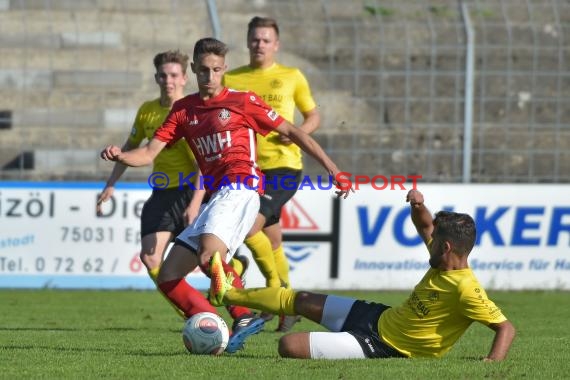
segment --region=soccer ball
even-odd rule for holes
[[[202,312],[194,315],[186,321],[182,333],[184,344],[190,353],[197,354],[203,354],[220,355],[225,349],[229,340],[229,330],[224,320],[219,316],[210,312]]]

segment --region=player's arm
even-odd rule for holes
[[[488,327],[495,331],[495,335],[490,352],[484,359],[486,361],[499,361],[505,359],[512,343],[514,339],[516,331],[512,323],[507,320],[500,323],[489,324]]]
[[[97,215],[101,215],[102,211],[101,207],[102,203],[106,201],[111,198],[114,192],[114,185],[120,178],[126,170],[128,166],[120,162],[115,162],[113,169],[109,177],[106,182],[105,186],[100,194],[99,194],[96,205],[96,211]],[[128,138],[122,147],[122,151],[128,151],[138,147]]]
[[[304,119],[303,123],[298,127],[308,134],[312,134],[320,127],[321,117],[316,104],[312,95],[309,83],[304,75],[300,70],[296,70],[296,84],[294,94],[294,101],[296,106],[302,114]]]
[[[106,187],[112,187],[120,178],[126,170],[128,166],[120,162],[116,162],[110,175],[106,182]],[[121,149],[124,152],[132,150],[139,146],[131,142],[128,138],[127,141],[123,145]]]
[[[308,112],[302,112],[304,119],[303,123],[298,127],[302,130],[307,134],[311,134],[317,130],[320,126],[321,118],[319,113],[316,107]],[[287,137],[281,134],[280,135],[280,141],[284,144],[290,144],[291,140]]]
[[[412,221],[418,233],[426,244],[428,243],[431,238],[434,228],[432,215],[424,204],[424,198],[422,193],[417,190],[410,190],[407,195],[406,201],[410,203]]]
[[[296,144],[304,151],[309,154],[318,161],[334,179],[341,172],[336,165],[313,138],[302,130],[296,127],[284,120],[276,129],[276,131],[291,139]],[[349,192],[354,190],[351,188],[339,191],[337,194],[346,198]]]
[[[320,127],[321,119],[320,114],[316,107],[308,112],[303,112],[302,114],[304,118],[303,124],[301,124],[300,129],[301,129],[308,134],[312,134]]]
[[[124,151],[117,146],[112,145],[108,146],[102,151],[100,155],[103,160],[119,162],[125,165],[136,167],[150,165],[166,145],[166,143],[156,138],[153,138],[144,146],[128,151]]]

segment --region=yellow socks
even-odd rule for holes
[[[273,251],[275,264],[278,275],[281,281],[283,286],[289,288],[291,287],[289,277],[289,264],[283,248],[282,243],[277,249]]]
[[[275,264],[274,256],[270,241],[263,231],[260,231],[250,237],[246,238],[244,242],[251,251],[253,257],[261,272],[265,278],[267,287],[281,287],[281,282]]]
[[[156,285],[159,292],[169,303],[173,308],[180,316],[184,317],[184,313],[169,300],[163,292],[158,289],[158,287],[157,280],[160,269],[160,267],[159,267],[148,270],[148,274],[155,284]]]
[[[281,287],[265,287],[267,288],[243,289],[233,288],[227,291],[224,297],[224,303],[229,304],[234,304],[265,311],[274,314],[295,315],[294,302],[297,293],[292,289],[288,289]]]
[[[151,278],[155,284],[157,283],[157,279],[160,269],[160,267],[156,267],[158,268],[155,268],[148,270],[148,273]]]
[[[241,277],[243,273],[244,269],[244,268],[240,260],[238,260],[234,257],[233,256],[229,263],[237,274]]]

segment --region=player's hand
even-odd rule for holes
[[[114,187],[112,186],[106,186],[103,191],[99,194],[96,205],[96,215],[101,217],[102,213],[102,203],[105,202],[111,198],[114,192]]]
[[[185,226],[187,226],[193,223],[197,217],[199,213],[199,204],[197,208],[192,207],[192,204],[189,204],[186,208],[183,215],[184,219]]]
[[[406,198],[406,202],[409,202],[411,206],[418,206],[424,203],[424,198],[422,193],[417,190],[410,190],[407,195]]]
[[[288,145],[293,144],[293,141],[288,137],[284,135],[280,134],[279,135],[279,142],[284,145]]]
[[[355,191],[353,187],[351,182],[350,185],[349,185],[345,183],[342,185],[335,179],[333,179],[333,183],[338,190],[334,191],[338,198],[342,197],[344,199],[346,199],[351,192],[354,193]],[[335,176],[332,177],[335,178],[337,177]]]
[[[113,145],[109,145],[101,151],[100,156],[103,160],[108,161],[118,161],[119,157],[122,153],[122,151],[120,147]]]

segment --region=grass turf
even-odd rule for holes
[[[489,292],[490,297],[499,305],[517,328],[517,336],[507,360],[500,363],[486,363],[479,361],[489,350],[493,336],[492,330],[477,324],[472,325],[447,356],[440,360],[428,359],[340,360],[336,361],[282,359],[277,356],[277,342],[281,334],[273,332],[277,323],[276,319],[267,324],[265,331],[248,339],[245,349],[233,355],[225,354],[219,357],[194,356],[187,353],[182,343],[180,332],[183,322],[156,291],[120,291],[0,290],[0,378],[12,379],[17,378],[141,378],[244,379],[367,379],[390,378],[423,379],[429,378],[450,379],[566,378],[570,372],[570,341],[567,318],[568,292]],[[406,299],[408,292],[356,292],[334,292],[397,306]],[[292,331],[324,330],[318,325],[303,319]]]

